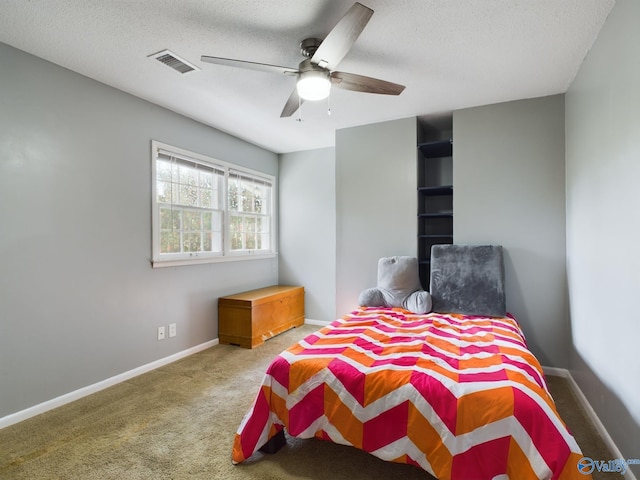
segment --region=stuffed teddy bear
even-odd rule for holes
[[[378,262],[377,287],[364,290],[360,293],[358,305],[372,307],[400,307],[417,314],[429,313],[432,307],[432,301],[430,293],[422,289],[419,277],[418,262],[416,257],[402,256],[380,258]]]

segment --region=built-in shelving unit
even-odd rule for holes
[[[429,290],[430,262],[431,246],[437,244],[453,244],[453,192],[452,163],[453,143],[451,139],[437,141],[418,144],[418,257],[420,268],[420,277],[423,288]]]

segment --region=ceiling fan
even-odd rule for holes
[[[337,88],[361,92],[390,95],[398,95],[404,90],[405,86],[375,78],[334,70],[348,52],[366,26],[374,12],[368,7],[356,2],[339,21],[324,39],[310,38],[303,40],[300,44],[301,53],[306,57],[297,68],[286,67],[248,61],[208,56],[200,57],[203,62],[281,74],[297,76],[297,84],[282,110],[281,117],[290,117],[305,100],[315,101],[329,97],[331,85]]]

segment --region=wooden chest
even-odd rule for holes
[[[234,344],[247,348],[254,348],[273,336],[304,323],[304,288],[300,286],[286,286],[278,285],[222,297],[218,300],[219,344]]]

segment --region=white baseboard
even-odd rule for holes
[[[0,429],[7,427],[79,399],[140,375],[176,361],[218,344],[219,340],[217,338],[169,356],[141,366],[126,372],[117,375],[96,383],[57,397],[39,404],[9,415],[0,418]]]
[[[571,374],[567,369],[551,367],[543,367],[544,375],[558,376],[567,379],[570,387],[575,396],[608,448],[614,459],[623,459],[622,454],[609,434],[582,391]],[[637,480],[633,472],[629,468],[623,477],[627,480]],[[608,459],[595,459],[598,460],[610,460]]]
[[[330,324],[332,322],[328,321],[317,320],[311,319],[305,318],[305,319],[304,323],[309,325],[326,326]]]

